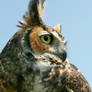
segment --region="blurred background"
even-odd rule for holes
[[[68,54],[68,58],[71,63],[77,66],[82,73],[88,81],[92,88],[92,85],[92,48],[92,0],[47,0],[47,4],[44,12],[44,16],[43,19],[46,24],[52,27],[53,27],[58,24],[61,24],[62,26],[62,33],[67,41],[67,46],[66,46]],[[15,32],[19,30],[19,29],[16,25],[18,24],[18,20],[23,20],[23,18],[22,16],[27,12],[29,0],[1,0],[0,3],[0,53],[4,47],[9,39],[13,36]]]

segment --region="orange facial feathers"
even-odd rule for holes
[[[34,27],[33,31],[30,33],[30,42],[33,49],[34,47],[34,51],[38,53],[38,54],[42,54],[45,50],[45,52],[48,51],[48,50],[50,46],[47,45],[47,46],[43,44],[40,42],[38,34],[43,31],[43,28],[39,27]]]

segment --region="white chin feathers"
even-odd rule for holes
[[[52,67],[57,67],[55,66],[59,67],[57,66],[62,67],[63,67],[62,63],[63,63],[61,59],[55,55],[47,53],[44,54],[40,56],[35,56],[35,57],[37,60],[35,64],[34,65],[34,69],[39,69],[40,71],[44,71]],[[66,61],[67,63],[69,62],[67,61]]]

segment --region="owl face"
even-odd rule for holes
[[[29,36],[30,40],[30,44],[32,49],[33,47],[33,52],[34,56],[39,56],[48,54],[46,55],[52,55],[59,58],[63,61],[65,61],[66,57],[65,45],[65,41],[63,36],[54,28],[53,29],[51,28],[44,28],[37,26],[33,28],[32,31]]]

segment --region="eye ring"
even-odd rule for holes
[[[52,40],[52,36],[47,34],[43,35],[42,36],[41,34],[40,39],[43,43],[48,45],[51,44]]]

